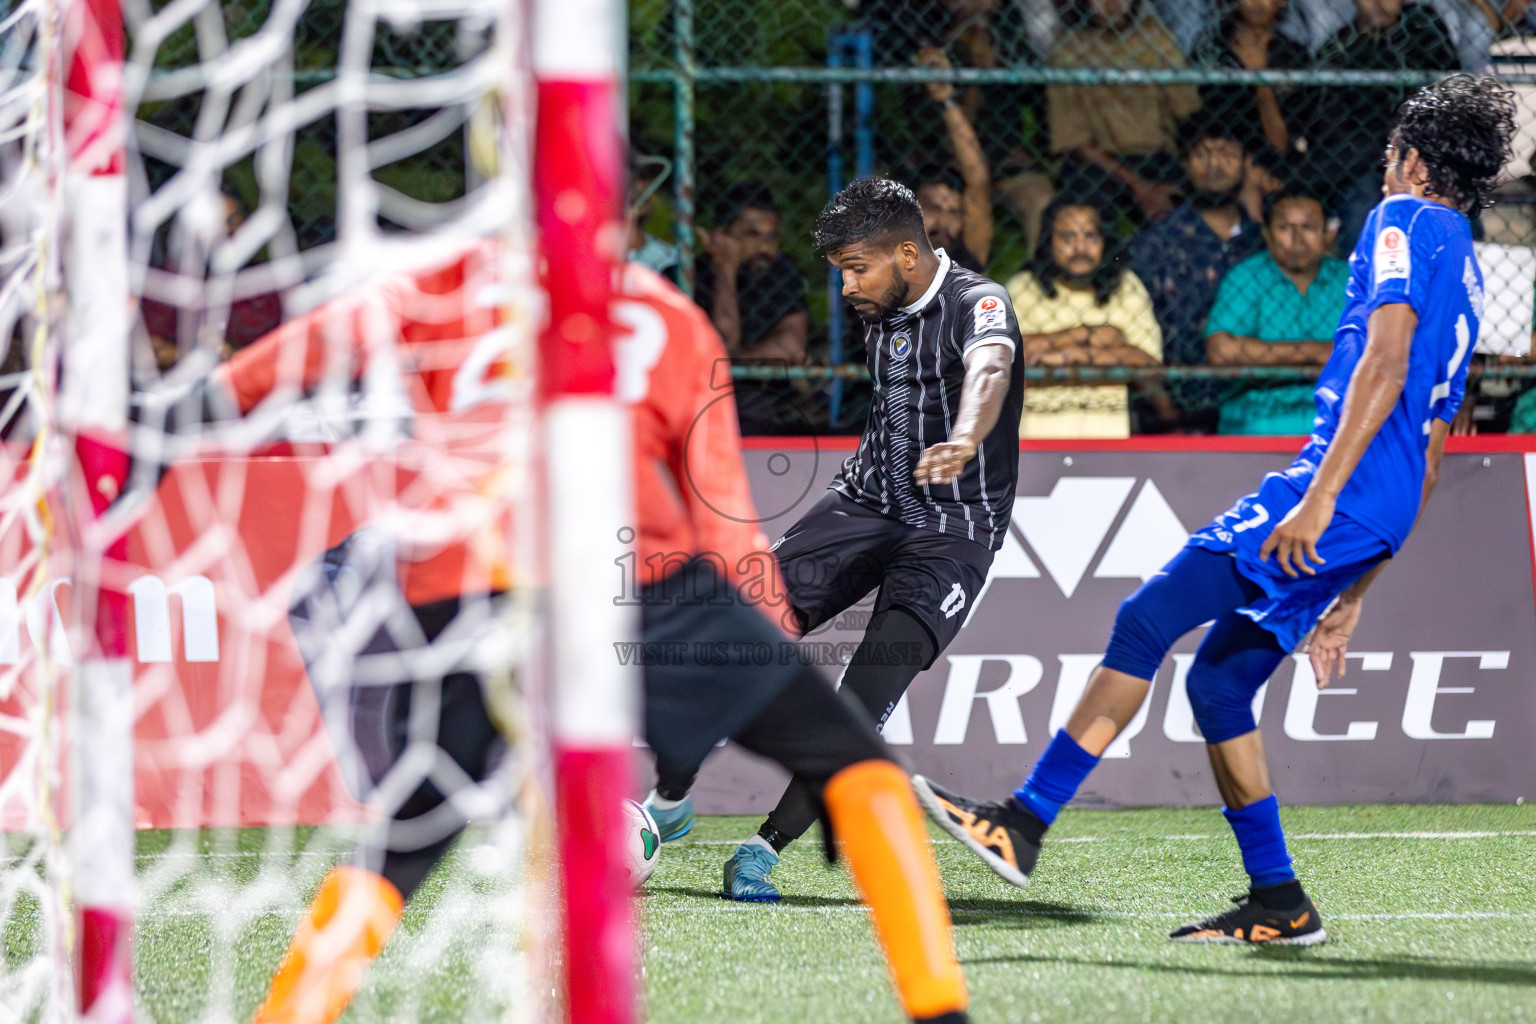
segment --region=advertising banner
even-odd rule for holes
[[[191,827],[356,821],[363,813],[344,787],[286,620],[289,575],[367,519],[379,485],[365,462],[338,480],[327,517],[291,496],[314,485],[312,460],[289,456],[177,466],[130,538],[131,651],[136,664],[136,798],[142,827]],[[1287,660],[1255,700],[1277,791],[1290,804],[1511,801],[1536,796],[1536,765],[1528,740],[1536,726],[1536,630],[1530,509],[1536,500],[1536,455],[1522,452],[1518,438],[1456,441],[1433,501],[1402,553],[1369,595],[1344,679],[1318,692],[1304,658]],[[966,625],[891,716],[885,735],[911,766],[965,793],[999,796],[1016,786],[1069,712],[1103,651],[1118,604],[1180,548],[1186,536],[1289,461],[1293,443],[1204,441],[1114,442],[1022,451],[1020,484],[1009,533],[983,589],[958,609]],[[0,539],[0,828],[18,827],[34,812],[38,774],[64,747],[42,724],[41,672],[68,670],[69,566],[59,559],[38,567],[14,523]],[[1200,630],[1178,643],[1135,721],[1090,779],[1080,801],[1103,806],[1212,804],[1218,800],[1183,686]],[[818,500],[852,439],[756,439],[745,452],[765,535],[775,539]],[[694,793],[706,813],[758,813],[772,807],[783,787],[779,770],[729,747],[710,756]],[[873,604],[872,594],[789,650],[837,678],[859,640]],[[236,522],[224,522],[212,497],[224,484],[244,495]]]
[[[1437,492],[1408,543],[1368,596],[1344,677],[1320,692],[1304,656],[1286,660],[1254,701],[1278,794],[1288,804],[1348,804],[1382,802],[1506,802],[1536,796],[1536,762],[1528,740],[1536,724],[1536,609],[1533,599],[1530,457],[1502,439],[1470,439],[1446,456]],[[1286,466],[1300,442],[1227,443],[1211,438],[1212,450],[1177,441],[1100,443],[1090,449],[1025,450],[1009,536],[957,639],[915,682],[887,725],[886,737],[916,770],[968,795],[999,797],[1017,786],[1069,713],[1102,654],[1119,603],[1179,550],[1187,536],[1257,486],[1264,473]],[[1089,806],[1192,805],[1220,803],[1183,685],[1203,629],[1177,643],[1135,720],[1088,781],[1079,801]],[[760,439],[746,455],[765,532],[775,539],[818,500],[849,448],[841,439]],[[783,773],[734,749],[721,749],[709,760],[694,793],[704,812],[755,813],[769,809],[781,793]],[[860,637],[874,599],[872,595],[807,639],[827,662],[845,661]]]
[[[342,472],[332,472],[323,459],[287,457],[188,461],[169,472],[128,537],[128,576],[117,583],[130,594],[128,650],[134,661],[135,802],[138,827],[177,828],[336,823],[362,820],[366,812],[347,792],[287,620],[291,576],[365,521],[397,481],[361,459]],[[0,523],[0,830],[34,825],[44,781],[54,787],[55,813],[67,814],[69,782],[49,769],[66,760],[68,711],[44,691],[45,674],[70,672],[76,654],[67,638],[72,571],[65,543],[50,546],[48,558],[39,563],[19,520]],[[295,500],[319,487],[328,488],[328,502]],[[0,447],[0,466],[19,450]]]

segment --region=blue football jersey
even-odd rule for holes
[[[1312,436],[1286,476],[1305,489],[1337,431],[1349,382],[1366,345],[1368,319],[1375,308],[1392,303],[1408,303],[1417,314],[1406,382],[1399,401],[1368,448],[1340,496],[1336,510],[1385,540],[1394,554],[1407,537],[1420,507],[1430,424],[1433,419],[1452,420],[1463,403],[1466,377],[1483,310],[1483,279],[1475,257],[1469,222],[1460,213],[1443,205],[1408,195],[1394,195],[1383,200],[1370,214],[1351,258],[1345,309],[1335,335],[1333,352],[1319,379],[1315,400],[1317,413]]]

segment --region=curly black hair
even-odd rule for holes
[[[1108,233],[1105,213],[1093,199],[1059,194],[1047,206],[1041,216],[1041,237],[1029,269],[1046,298],[1055,299],[1058,294],[1057,281],[1064,276],[1063,270],[1056,264],[1051,247],[1051,236],[1055,229],[1056,220],[1063,211],[1073,208],[1087,208],[1095,214],[1104,238],[1104,250],[1100,264],[1091,274],[1095,306],[1104,306],[1120,285],[1127,270],[1126,266],[1119,258],[1117,240]]]
[[[861,241],[890,242],[915,241],[921,249],[929,246],[923,223],[922,211],[912,191],[904,185],[888,179],[873,177],[856,181],[844,188],[827,203],[818,217],[812,239],[818,250],[827,253]]]
[[[1406,99],[1399,107],[1390,140],[1400,153],[1416,148],[1425,164],[1427,192],[1454,201],[1463,212],[1488,205],[1486,196],[1499,172],[1511,157],[1511,143],[1516,131],[1515,104],[1512,93],[1493,78],[1459,74],[1423,88]]]

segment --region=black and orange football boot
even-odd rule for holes
[[[936,823],[979,856],[995,873],[1015,886],[1024,887],[1035,866],[1047,826],[1038,817],[1011,798],[1002,803],[975,801],[947,791],[921,776],[913,776],[913,788],[921,804]]]
[[[1268,906],[1253,892],[1234,898],[1235,907],[1219,915],[1181,927],[1169,934],[1172,941],[1194,943],[1311,946],[1327,942],[1327,936],[1314,903],[1295,883],[1287,883],[1294,886],[1299,898],[1294,905],[1287,908]]]

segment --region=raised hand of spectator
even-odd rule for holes
[[[945,52],[938,47],[928,46],[920,50],[916,55],[915,62],[917,66],[936,69],[947,69],[952,66]],[[953,82],[929,82],[925,85],[931,98],[938,103],[946,103],[953,99],[955,88]]]
[[[700,240],[718,270],[732,281],[742,261],[742,252],[739,242],[724,231],[717,228],[714,232],[699,230]]]

